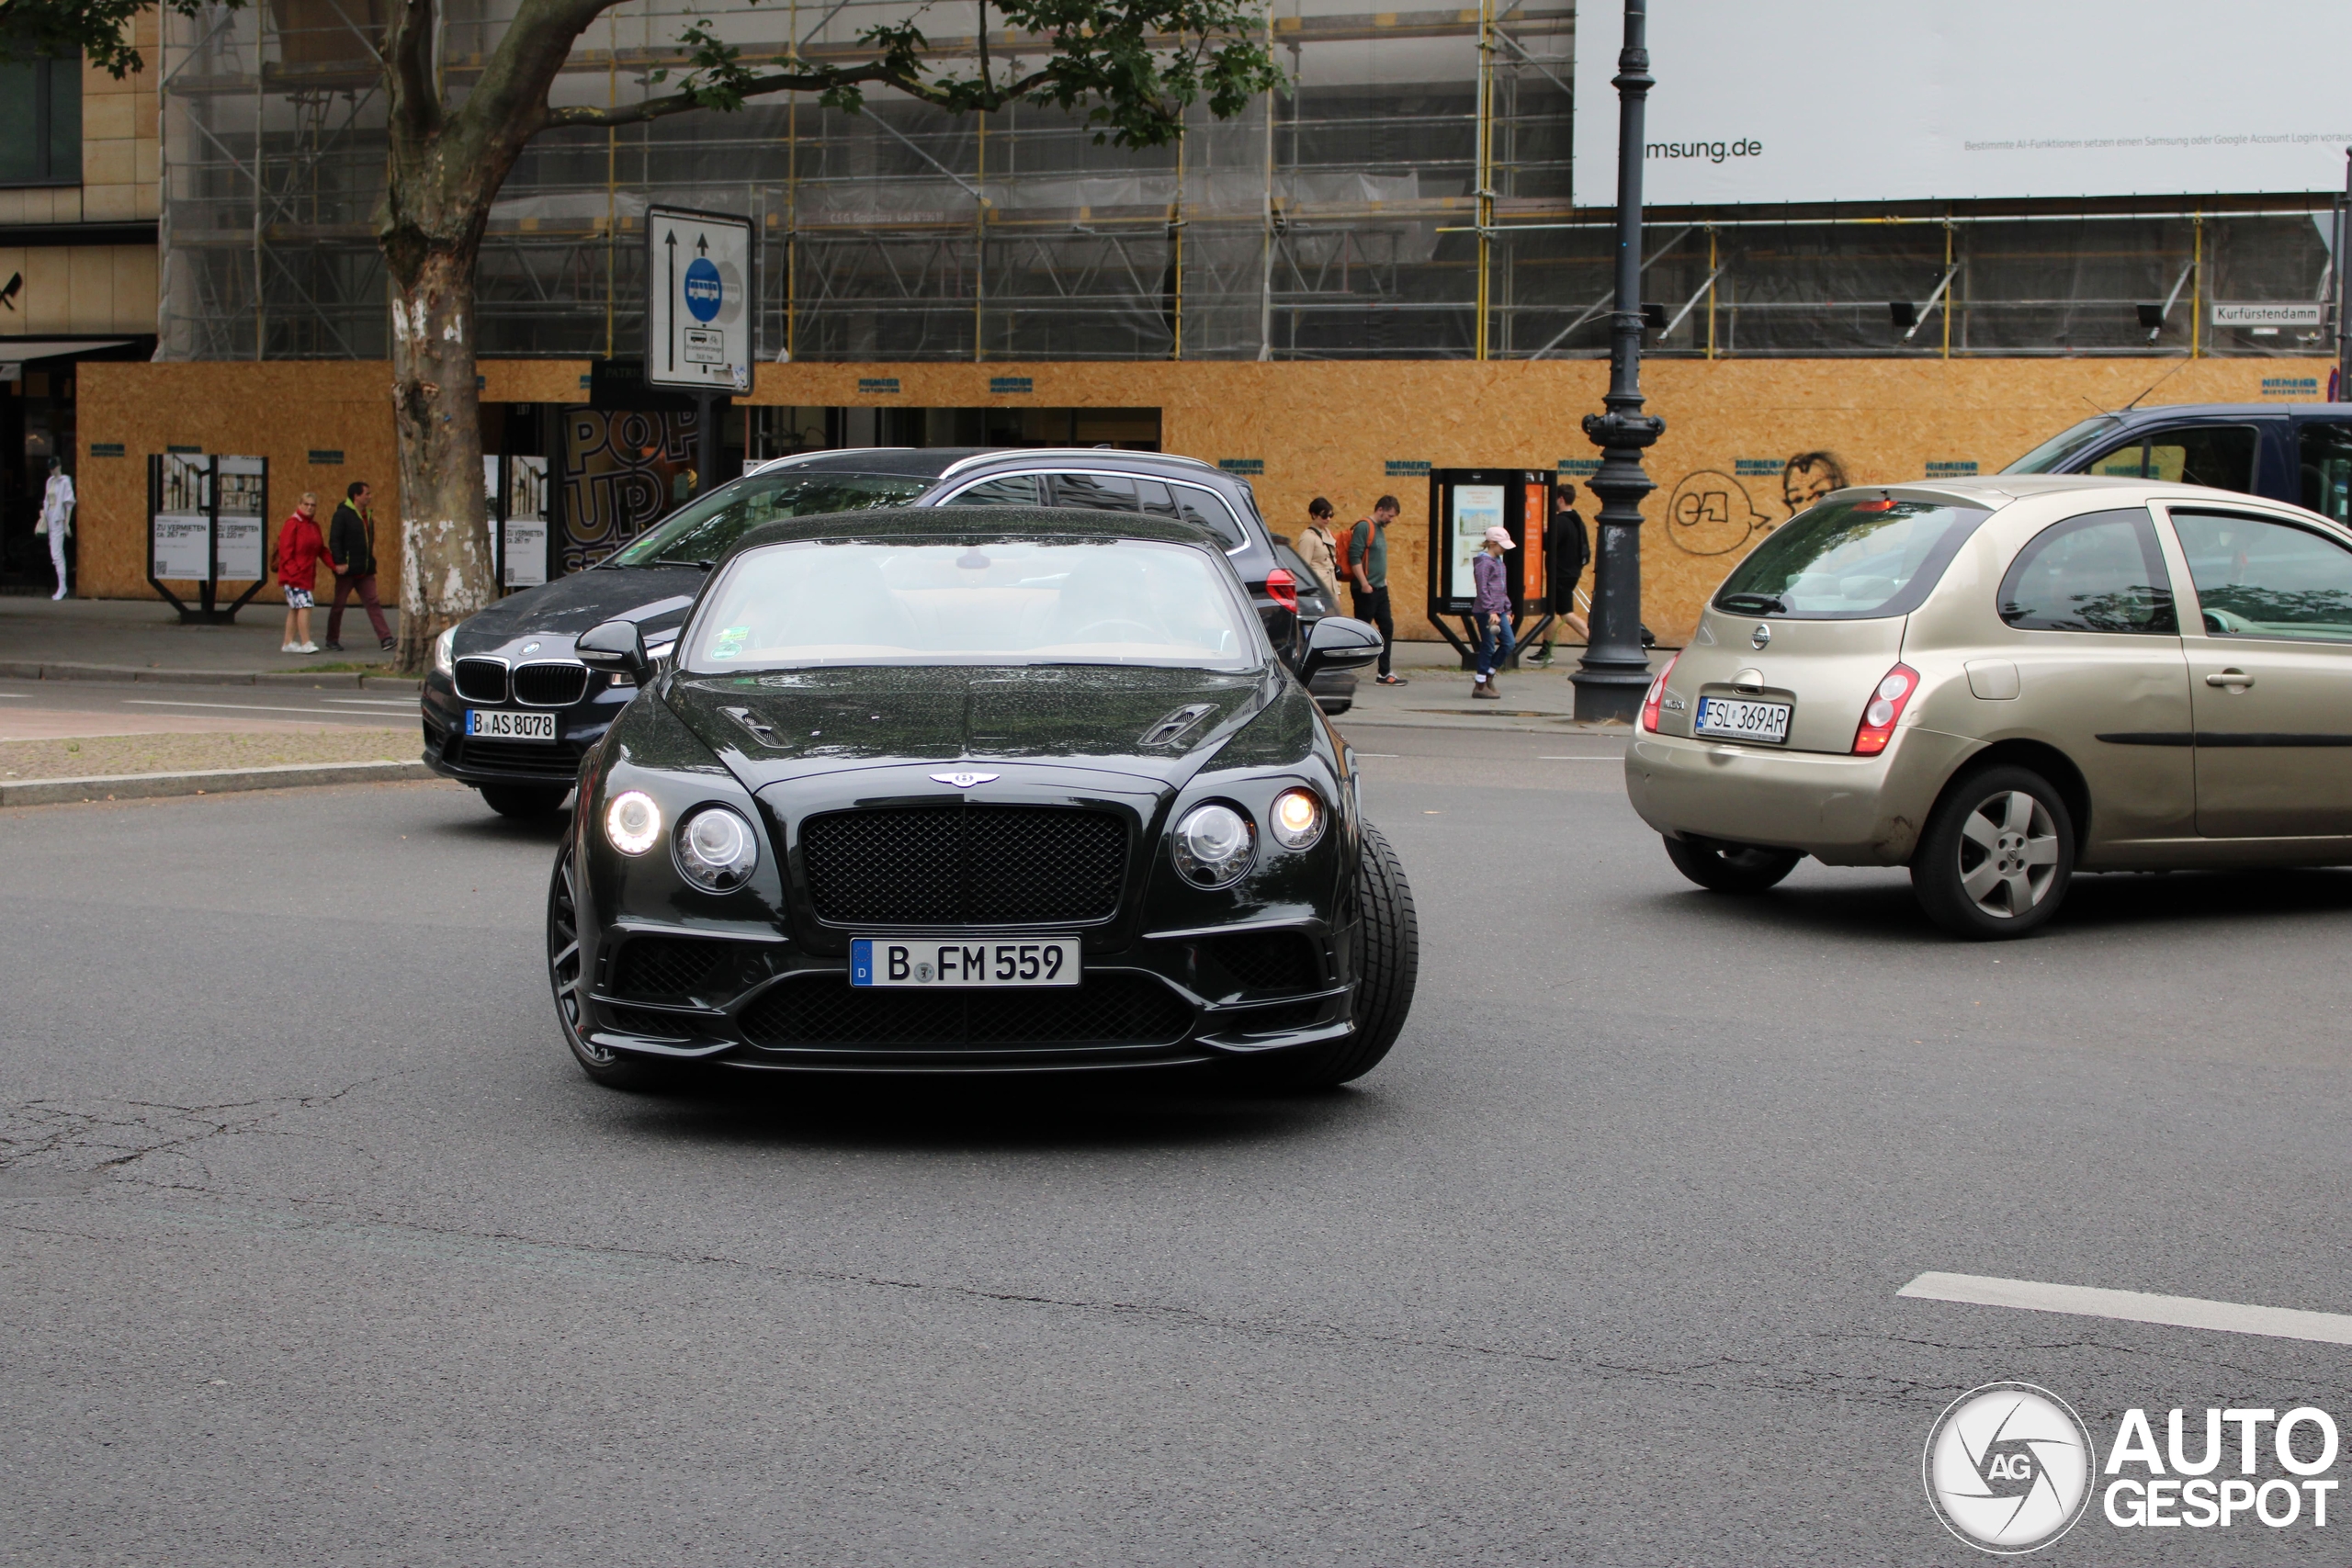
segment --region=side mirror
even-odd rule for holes
[[[1301,682],[1310,682],[1324,669],[1357,669],[1377,661],[1385,644],[1380,630],[1366,622],[1336,615],[1321,618],[1312,628],[1299,670]]]
[[[581,662],[593,670],[627,675],[641,686],[651,678],[655,668],[647,652],[639,625],[628,619],[615,619],[599,624],[581,635],[574,643],[575,652]]]

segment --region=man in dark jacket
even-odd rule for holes
[[[356,593],[379,638],[379,648],[389,652],[395,645],[379,599],[376,579],[377,569],[370,488],[365,481],[355,481],[348,487],[346,499],[334,513],[327,535],[328,556],[334,571],[335,588],[328,621],[325,649],[343,651],[339,639],[340,625],[347,600]]]
[[[1577,611],[1575,592],[1590,556],[1589,540],[1585,523],[1574,506],[1577,487],[1563,479],[1554,492],[1554,510],[1545,538],[1548,575],[1556,618],[1547,630],[1539,653],[1532,662],[1544,668],[1553,662],[1553,647],[1564,623],[1578,641],[1589,641],[1587,619]]]

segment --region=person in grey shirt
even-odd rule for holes
[[[1515,628],[1502,554],[1515,546],[1506,527],[1496,525],[1486,529],[1481,552],[1473,558],[1474,610],[1480,628],[1473,698],[1498,699],[1494,676],[1511,651]]]

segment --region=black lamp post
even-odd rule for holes
[[[1617,207],[1618,231],[1611,379],[1603,414],[1585,416],[1583,431],[1602,451],[1601,463],[1588,486],[1600,497],[1589,643],[1578,670],[1572,675],[1577,719],[1634,719],[1651,677],[1640,633],[1639,502],[1655,487],[1642,468],[1642,453],[1663,434],[1663,420],[1642,412],[1639,369],[1645,321],[1640,300],[1645,96],[1652,85],[1645,45],[1645,0],[1625,0],[1623,45],[1613,82],[1621,99]]]

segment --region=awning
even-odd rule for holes
[[[26,362],[120,346],[134,340],[40,340],[0,338],[0,380],[12,381],[21,378]]]

